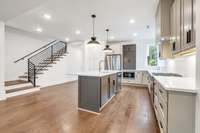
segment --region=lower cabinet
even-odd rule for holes
[[[84,76],[78,76],[78,105],[79,109],[96,112],[100,112],[104,105],[114,96],[118,89],[122,88],[120,87],[121,85],[119,81],[120,77],[119,78],[117,73],[113,74],[112,72],[110,75],[102,76],[88,76],[82,75]]]
[[[128,76],[128,74],[131,75],[135,75],[133,76],[127,77],[123,77],[123,83],[126,84],[130,84],[135,85],[133,84],[138,85],[147,86],[148,84],[148,71],[134,71],[130,72],[126,72]]]
[[[117,74],[112,74],[114,75],[105,76],[101,78],[101,106],[103,106],[110,98],[114,96],[117,90],[117,85],[119,85],[117,79]]]
[[[117,78],[117,76],[115,73],[114,75],[110,75],[110,88],[109,86],[110,90],[110,97],[114,96],[117,90],[115,89],[117,89],[116,85],[117,87],[117,80],[116,82]]]
[[[160,130],[161,133],[195,133],[195,94],[191,93],[180,92],[172,91],[168,91],[159,84],[159,82],[155,81],[154,96],[154,108],[158,123]]]
[[[101,78],[101,106],[103,106],[109,99],[109,95],[110,91],[109,93],[110,88],[109,90],[110,85],[109,81],[110,83],[109,79],[110,80],[109,76],[105,76]]]

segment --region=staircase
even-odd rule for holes
[[[66,56],[67,50],[67,46],[66,42],[58,41],[54,41],[50,43],[31,53],[15,61],[15,63],[25,59],[25,58],[29,57],[27,60],[27,72],[20,76],[18,80],[7,82],[5,86],[7,97],[11,97],[29,93],[32,92],[39,91],[40,89],[40,87],[36,82],[39,77],[39,75],[44,74],[45,71],[48,71],[49,67],[53,67],[52,64],[56,64],[59,61],[65,56]]]

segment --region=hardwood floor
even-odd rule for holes
[[[6,101],[0,102],[0,132],[5,133],[159,133],[158,126],[151,106],[147,89],[143,88],[124,86],[121,92],[115,97],[112,100],[102,111],[101,115],[96,115],[80,111],[77,110],[78,93],[77,86],[77,81],[72,83],[64,84],[45,88],[40,91],[35,93],[17,97],[11,98]]]

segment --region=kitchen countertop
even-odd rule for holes
[[[119,72],[121,71],[100,71],[102,72],[96,71],[89,71],[87,72],[82,72],[77,74],[80,76],[88,76],[97,77],[101,77],[109,75],[118,73]]]
[[[193,93],[197,93],[196,84],[195,85],[195,80],[194,78],[186,77],[177,77],[169,76],[171,77],[165,76],[153,76],[157,82],[158,81],[162,86],[162,87],[168,91],[173,91],[184,92]]]

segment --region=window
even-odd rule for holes
[[[147,57],[148,65],[151,66],[157,66],[158,62],[158,47],[154,45],[150,45],[152,46],[149,46],[149,56]]]

